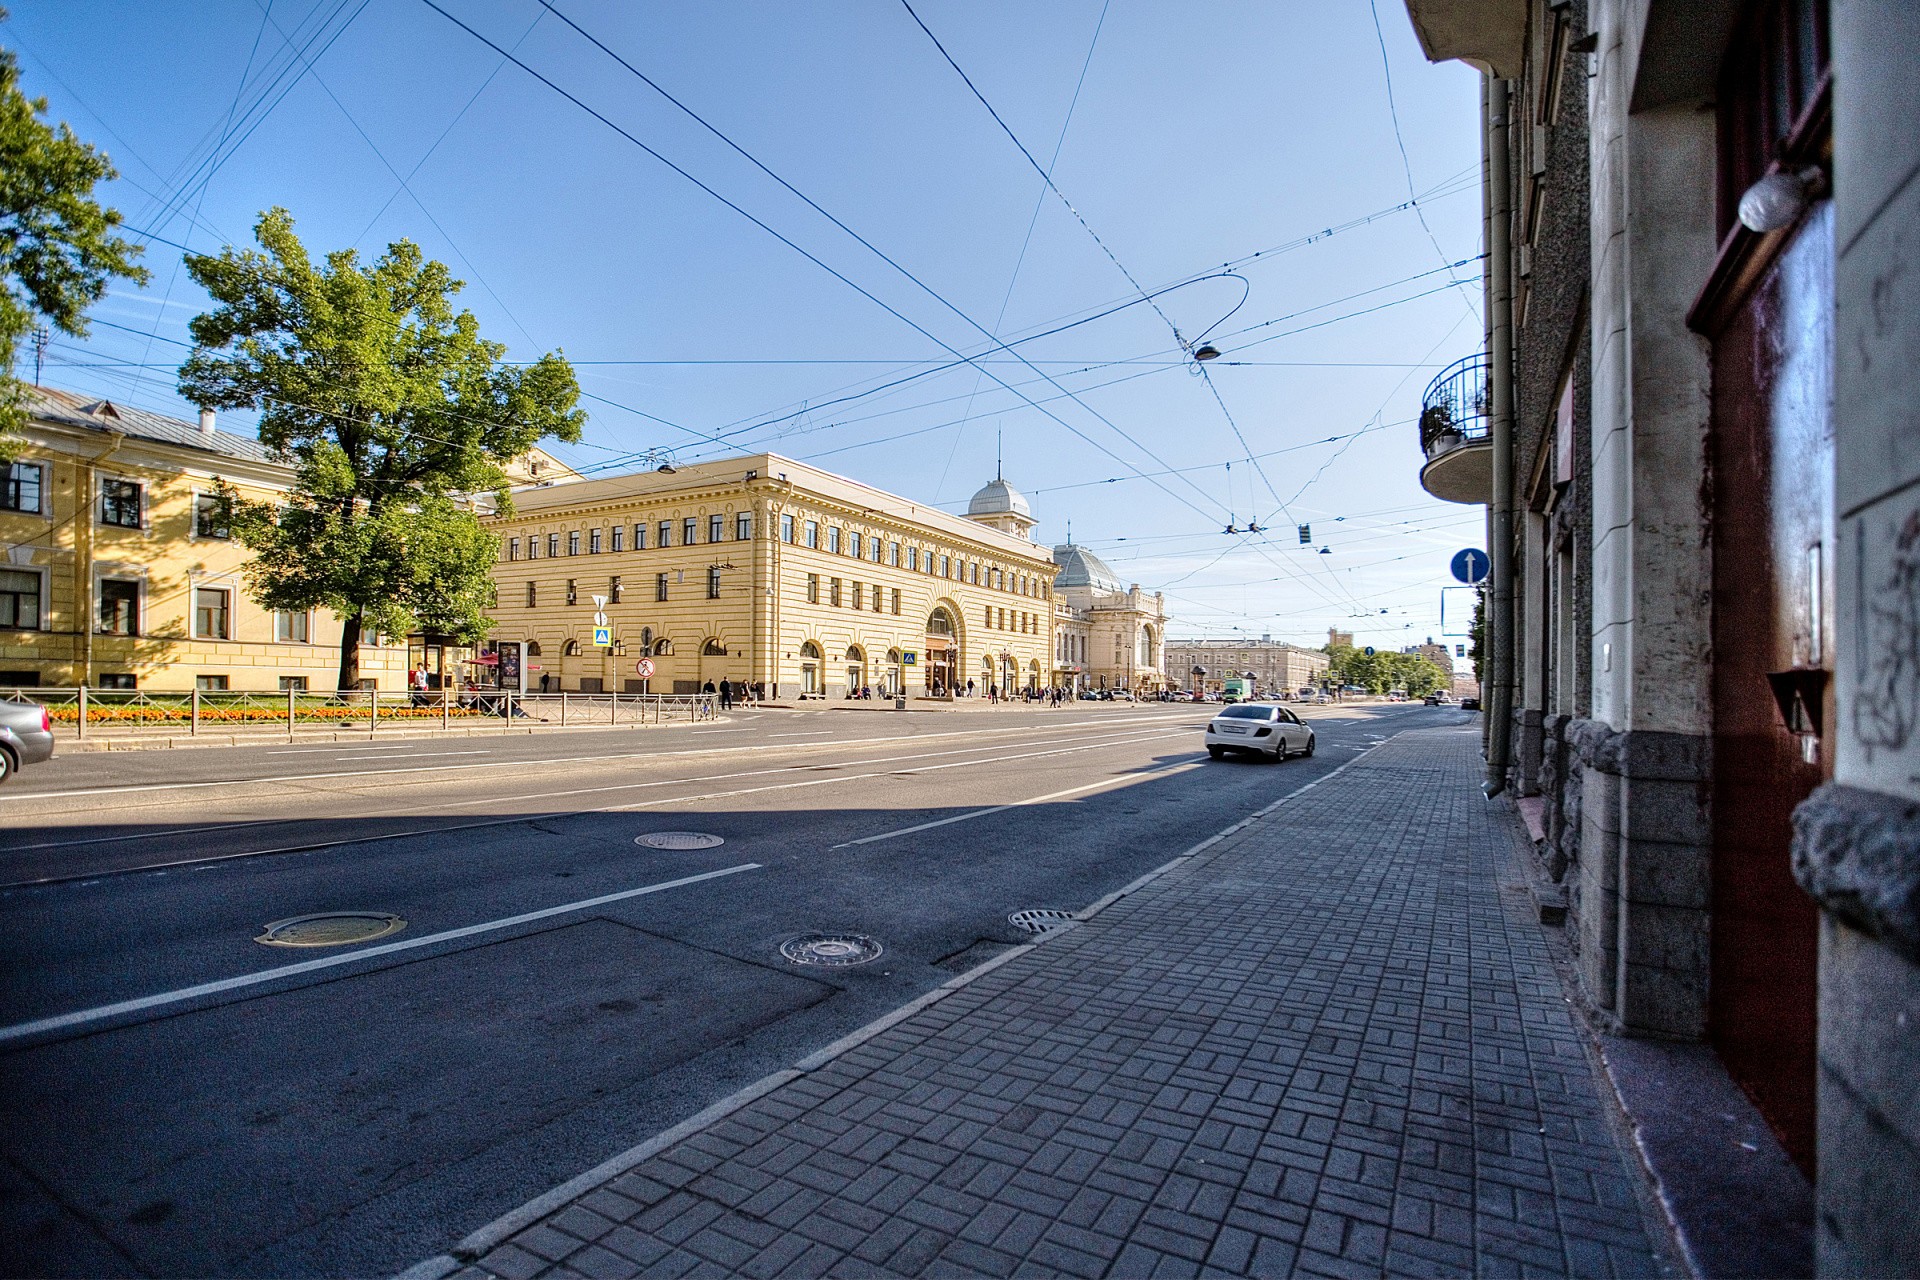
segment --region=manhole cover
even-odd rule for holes
[[[713,834],[681,831],[651,833],[637,837],[635,843],[640,846],[662,850],[683,851],[713,848],[724,844],[724,838]]]
[[[291,947],[329,947],[369,941],[401,932],[407,927],[407,921],[395,915],[381,912],[330,912],[304,915],[268,923],[255,941],[264,945]]]
[[[1018,910],[1008,916],[1009,923],[1026,932],[1037,934],[1044,933],[1074,919],[1074,913],[1065,910],[1049,908]]]
[[[780,950],[785,958],[794,963],[820,966],[845,967],[871,962],[882,954],[881,944],[872,938],[852,933],[811,933],[794,938],[782,944]]]

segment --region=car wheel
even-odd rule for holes
[[[10,779],[17,770],[18,766],[9,750],[0,746],[0,784],[3,784]]]
[[[1315,753],[1316,738],[1311,733],[1308,738],[1304,755],[1309,758],[1313,757]]]
[[[1288,759],[1289,754],[1283,738],[1276,747],[1275,751],[1268,757],[1268,762],[1277,764]]]
[[[1217,761],[1223,759],[1225,755],[1225,749],[1217,746],[1209,746],[1207,749],[1209,754],[1212,759]]]

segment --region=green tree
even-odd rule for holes
[[[21,92],[15,53],[0,48],[0,463],[10,460],[21,443],[14,433],[25,420],[24,387],[15,375],[22,345],[39,322],[77,338],[87,335],[85,313],[116,277],[144,283],[148,273],[134,262],[141,248],[114,234],[122,216],[93,200],[94,186],[117,175],[106,155],[78,139],[64,123],[52,128],[41,119],[47,108],[46,99],[29,99]]]
[[[490,493],[498,510],[511,510],[501,465],[543,439],[578,440],[583,420],[573,368],[556,352],[520,368],[500,364],[505,346],[481,338],[474,316],[450,303],[463,284],[402,239],[368,265],[351,250],[336,251],[316,265],[296,235],[291,215],[278,207],[263,214],[255,227],[261,251],[234,248],[185,258],[188,271],[218,305],[190,325],[196,349],[179,371],[181,394],[202,407],[259,408],[259,439],[297,468],[293,492],[285,503],[247,501],[223,489],[234,535],[255,554],[248,568],[249,587],[264,608],[298,610],[325,606],[343,619],[338,687],[357,688],[359,646],[365,633],[403,634],[420,627],[476,640],[488,629],[496,544],[464,498]]]

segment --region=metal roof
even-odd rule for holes
[[[116,431],[132,438],[253,462],[272,463],[279,462],[259,440],[218,430],[203,432],[198,424],[96,397],[90,397],[54,388],[29,387],[26,402],[31,418],[53,424],[101,432]]]

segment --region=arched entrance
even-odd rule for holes
[[[865,667],[865,656],[860,646],[850,646],[845,655],[845,661],[848,697],[856,697],[866,684]]]
[[[953,614],[946,606],[938,606],[929,616],[926,629],[924,675],[925,691],[931,696],[951,696],[958,670],[958,626]]]
[[[808,640],[801,648],[801,697],[819,697],[821,693],[822,652],[817,644]]]
[[[887,650],[885,661],[885,669],[881,674],[881,697],[894,697],[905,693],[902,668],[902,651],[896,648]]]

